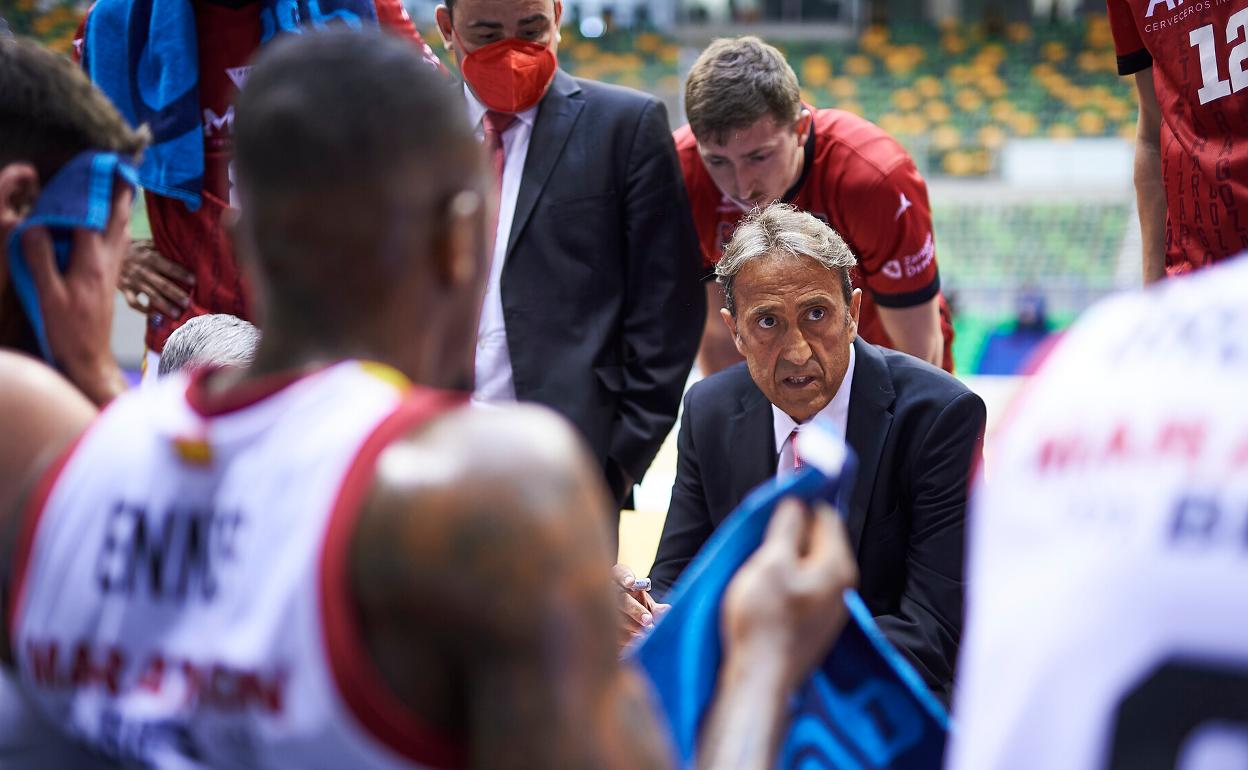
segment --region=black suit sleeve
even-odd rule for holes
[[[699,281],[700,255],[673,141],[662,102],[651,99],[641,113],[629,154],[623,212],[626,243],[626,307],[623,321],[624,385],[618,411],[613,424],[608,456],[635,480],[641,478],[671,428],[700,339],[705,308],[705,295]]]
[[[655,595],[662,598],[710,536],[714,528],[712,524],[704,491],[700,463],[694,443],[690,402],[687,396],[678,437],[677,473],[668,512],[650,576],[654,584]]]
[[[952,688],[953,670],[960,639],[963,613],[964,574],[963,569],[965,516],[970,472],[980,458],[986,413],[982,399],[968,391],[949,402],[932,424],[913,458],[914,477],[910,480],[910,525],[906,564],[906,579],[897,613],[876,617],[885,634],[908,658],[935,693],[948,703]]]

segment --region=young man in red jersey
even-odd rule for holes
[[[147,316],[145,369],[154,375],[164,343],[170,334],[189,318],[210,313],[223,313],[254,321],[245,280],[229,239],[220,225],[222,214],[235,203],[231,165],[235,99],[249,71],[249,63],[265,35],[263,15],[269,4],[259,0],[191,0],[198,67],[198,86],[203,133],[203,179],[198,210],[193,210],[183,200],[146,189],[145,198],[152,236],[151,240],[135,240],[122,267],[120,287],[129,305]],[[415,27],[400,0],[370,0],[377,25],[414,43],[430,67],[445,71]],[[91,57],[86,32],[92,18],[87,16],[75,46],[81,57]]]
[[[1248,85],[1244,62],[1248,55],[1248,1],[1229,0],[1108,0],[1108,9],[1116,49],[1119,75],[1134,75],[1139,99],[1139,114],[1134,173],[1143,245],[1143,275],[1146,283],[1186,273],[1248,249],[1248,95],[1241,93]]]
[[[755,37],[715,40],[695,62],[686,84],[685,107],[690,123],[675,134],[706,268],[717,263],[741,216],[776,201],[788,202],[815,215],[843,235],[860,262],[852,281],[864,290],[859,333],[866,341],[900,350],[952,372],[952,328],[948,308],[941,294],[926,185],[905,150],[881,129],[852,113],[831,109],[817,110],[802,103],[796,75],[778,50]],[[723,305],[722,291],[714,281],[707,282],[708,315],[699,364],[708,375],[742,359],[718,314]]]

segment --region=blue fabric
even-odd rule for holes
[[[198,49],[192,0],[98,0],[90,11],[86,27],[83,65],[92,81],[111,99],[121,113],[135,127],[146,123],[154,136],[139,169],[140,185],[154,193],[184,201],[191,211],[200,207],[204,172],[203,127],[198,85]],[[373,0],[262,0],[262,44],[280,32],[300,32],[307,28],[321,29],[336,21],[356,30],[378,23]]]
[[[133,188],[137,183],[136,170],[116,153],[88,151],[80,154],[67,163],[44,187],[28,216],[19,223],[9,237],[7,252],[10,278],[18,298],[38,342],[41,354],[48,363],[54,364],[47,338],[44,317],[34,279],[26,260],[21,239],[22,234],[31,227],[42,226],[47,228],[52,239],[58,269],[63,273],[69,268],[73,231],[80,228],[103,232],[111,218],[115,179]]]
[[[939,769],[948,731],[948,716],[915,671],[887,641],[856,591],[846,591],[846,603],[851,615],[847,626],[825,660],[794,698],[794,717],[778,765],[785,770],[896,768],[900,770]],[[713,695],[722,656],[719,620],[723,593],[734,574],[762,542],[771,515],[780,499],[792,496],[808,501],[826,500],[847,511],[856,462],[846,446],[846,461],[839,474],[827,475],[810,465],[788,480],[773,480],[754,490],[718,528],[669,593],[671,609],[630,656],[650,680],[668,720],[682,765],[693,766],[700,727]],[[816,422],[815,430],[829,430]]]

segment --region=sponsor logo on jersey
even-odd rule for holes
[[[934,244],[932,235],[929,231],[921,249],[916,254],[904,256],[902,260],[905,276],[910,277],[921,274],[934,260]]]
[[[251,65],[239,67],[229,67],[225,68],[227,75],[237,88],[241,90],[252,68]]]
[[[887,278],[895,280],[902,278],[903,272],[901,264],[899,260],[893,259],[884,264],[880,272]]]
[[[899,220],[909,208],[913,205],[903,192],[900,195],[900,199],[899,206],[894,217],[895,221]]]
[[[219,115],[210,108],[203,108],[204,137],[232,134],[235,112],[232,104],[223,115]]]

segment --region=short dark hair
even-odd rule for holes
[[[723,38],[713,41],[702,53],[692,67],[685,88],[685,108],[691,130],[696,138],[722,144],[730,132],[750,126],[768,114],[781,124],[797,121],[801,111],[801,95],[796,75],[779,50],[752,35],[734,39]]]
[[[235,125],[236,184],[245,229],[267,280],[272,311],[293,314],[311,327],[328,331],[359,318],[362,299],[388,287],[385,274],[412,252],[412,244],[429,233],[435,211],[465,189],[484,190],[483,164],[463,107],[463,95],[424,62],[416,48],[394,36],[380,33],[329,31],[281,38],[263,48],[237,101]],[[339,309],[328,304],[338,294],[348,299]]]
[[[27,162],[34,165],[44,184],[67,162],[81,152],[91,149],[117,152],[133,160],[141,153],[148,141],[148,131],[130,127],[112,104],[71,61],[29,40],[20,38],[0,38],[0,167],[16,162]]]

